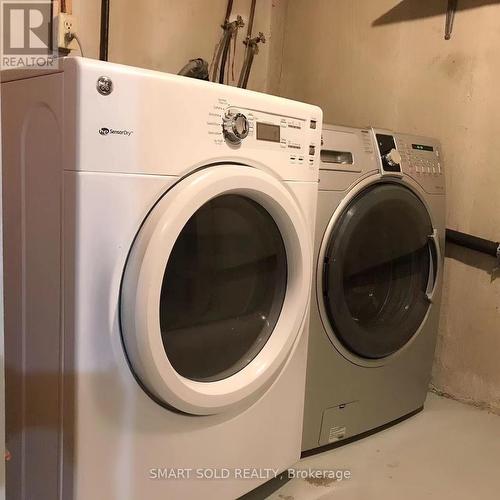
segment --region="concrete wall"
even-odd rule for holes
[[[223,21],[228,0],[114,0],[111,2],[110,19],[109,61],[167,72],[176,73],[192,58],[201,57],[210,62],[222,32],[220,25]],[[257,0],[256,12],[253,29],[254,37],[260,30],[266,35],[266,43],[260,46],[260,51],[255,60],[248,87],[253,90],[268,91],[269,84],[276,86],[276,80],[268,82],[269,67],[281,57],[284,15],[286,0]],[[97,58],[99,54],[100,12],[101,0],[73,0],[73,13],[79,18],[79,31],[86,57]],[[236,45],[236,55],[234,69],[234,76],[237,83],[244,53],[243,39],[246,35],[246,25],[239,33]],[[233,18],[239,13],[247,24],[251,0],[234,0]]]
[[[85,57],[94,58],[99,58],[100,24],[101,0],[73,0],[73,14],[78,18],[78,31],[80,40],[81,40]]]
[[[443,40],[446,0],[292,0],[287,3],[282,67],[274,67],[269,80],[278,82],[276,91],[285,96],[317,104],[323,107],[326,121],[355,126],[372,125],[435,137],[442,141],[447,169],[448,211],[448,226],[495,240],[500,239],[500,123],[500,93],[498,89],[500,78],[500,4],[491,0],[461,0],[460,8],[477,7],[457,13],[452,40]],[[450,247],[447,253],[444,302],[439,340],[432,382],[437,388],[458,398],[471,401],[500,411],[500,280],[492,278],[493,259]],[[395,7],[387,25],[373,26],[374,21]],[[422,20],[410,18],[430,15]]]

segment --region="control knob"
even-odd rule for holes
[[[390,167],[396,167],[401,165],[402,159],[401,155],[397,150],[393,148],[389,153],[384,156],[384,158],[387,163]]]
[[[249,125],[247,117],[243,114],[239,112],[228,111],[223,119],[223,132],[226,139],[229,142],[236,145],[241,143],[241,141],[247,137],[249,132]]]

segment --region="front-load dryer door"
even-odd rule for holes
[[[357,363],[380,364],[409,344],[423,324],[433,301],[440,264],[440,251],[437,236],[427,209],[421,200],[408,188],[396,183],[374,184],[354,196],[331,221],[323,242],[318,269],[318,301],[325,328],[334,344],[348,359]]]
[[[271,384],[290,355],[305,318],[311,281],[311,235],[297,202],[283,184],[270,175],[256,168],[234,165],[217,165],[200,170],[181,180],[162,197],[147,216],[133,243],[123,276],[120,311],[123,342],[131,368],[144,389],[158,402],[186,413],[208,415],[225,411],[255,395]]]

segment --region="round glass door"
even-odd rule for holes
[[[244,196],[229,194],[214,198],[201,207],[189,220],[178,237],[170,256],[163,279],[160,302],[160,322],[162,339],[166,354],[175,370],[181,375],[192,380],[205,381],[219,380],[233,375],[251,362],[264,346],[277,323],[283,304],[287,281],[287,263],[285,247],[278,227],[272,217],[261,205]]]
[[[145,218],[133,242],[123,274],[120,305],[121,333],[130,368],[143,389],[158,403],[190,414],[207,415],[219,413],[259,397],[277,377],[294,351],[293,347],[303,331],[308,305],[311,280],[311,234],[297,201],[285,185],[266,172],[242,165],[218,165],[198,170],[175,184],[161,197]]]
[[[433,234],[433,228],[428,212],[419,198],[408,189],[400,185],[386,183],[368,188],[355,197],[342,213],[333,228],[325,253],[322,285],[324,306],[334,334],[348,351],[362,358],[375,360],[389,356],[405,346],[422,325],[430,306],[429,290],[433,289],[437,270],[436,250],[430,239]]]

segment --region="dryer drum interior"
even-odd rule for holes
[[[427,209],[417,196],[409,189],[396,183],[384,183],[369,187],[356,196],[341,214],[329,236],[324,261],[322,290],[325,310],[334,333],[343,346],[353,354],[366,359],[379,359],[389,356],[404,347],[413,337],[424,321],[431,304],[430,297],[435,285],[437,274],[437,250],[432,236],[434,229]]]

